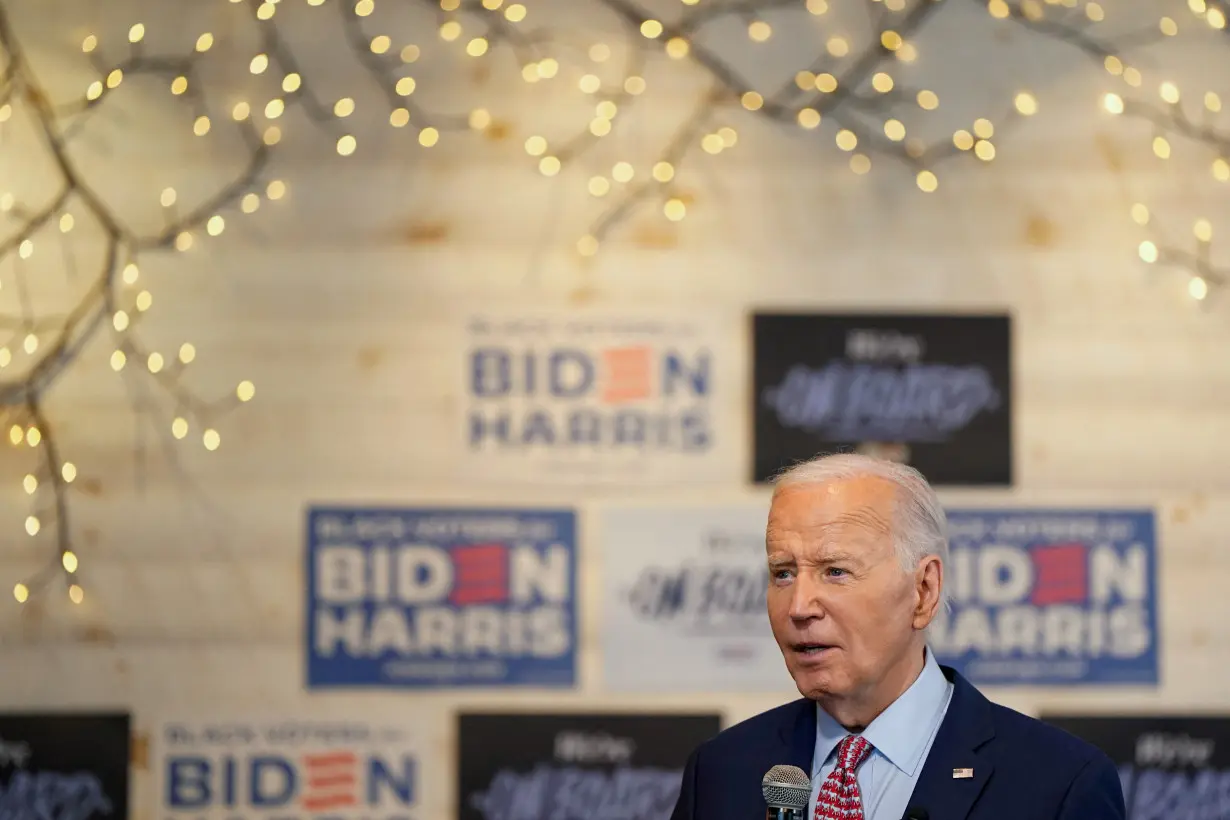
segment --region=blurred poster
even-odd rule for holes
[[[74,820],[125,820],[129,815],[130,716],[122,713],[14,713],[0,713],[0,818],[19,820],[30,818],[70,818]]]
[[[341,820],[405,820],[421,809],[423,734],[414,724],[389,716],[377,721],[269,715],[210,719],[193,716],[162,721],[156,730],[152,758],[158,785],[158,816],[162,820],[199,820],[213,817],[240,820],[305,820],[321,816]]]
[[[741,386],[740,364],[731,350],[739,343],[737,326],[699,312],[615,312],[571,309],[556,311],[486,313],[466,320],[459,362],[463,402],[456,432],[464,445],[459,467],[466,483],[489,481],[562,485],[714,483],[735,478],[740,442],[731,434],[737,427],[735,398]]]
[[[678,798],[685,761],[695,747],[717,734],[722,726],[719,714],[460,714],[459,719],[459,817],[463,820],[553,820],[596,816],[629,820],[668,820]]]
[[[573,686],[576,673],[576,521],[572,510],[476,508],[381,508],[317,507],[308,512],[306,636],[308,687],[440,687]]]
[[[911,464],[936,485],[1008,485],[1012,483],[1011,319],[1008,315],[758,314],[753,317],[753,360],[754,482],[765,482],[785,467],[821,453],[858,451]]]
[[[791,681],[769,626],[766,597],[768,585],[765,546],[768,504],[677,507],[612,507],[603,511],[601,520],[604,596],[603,633],[605,684],[612,691],[769,691],[791,688]]]
[[[1230,716],[1043,716],[1043,720],[1086,740],[1101,749],[1118,765],[1128,811],[1127,820],[1170,820],[1180,818],[1198,818],[1202,820],[1230,820]]]
[[[950,560],[944,578],[952,597],[952,611],[942,614],[932,628],[931,645],[940,662],[954,667],[974,683],[996,685],[1157,684],[1161,633],[1158,621],[1156,525],[1151,510],[1022,509],[1018,510],[949,510]]]

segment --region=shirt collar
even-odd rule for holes
[[[912,685],[867,726],[862,735],[875,749],[906,775],[913,776],[921,761],[928,736],[925,729],[933,726],[947,702],[950,686],[928,646],[925,650],[924,668]],[[812,778],[816,776],[822,766],[848,732],[817,704],[817,736],[813,765]]]

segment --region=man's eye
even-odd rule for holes
[[[845,570],[840,568],[835,567],[831,567],[826,571],[833,577],[839,577],[843,576],[847,574]]]
[[[792,575],[792,571],[788,569],[777,569],[772,571],[772,575],[775,580],[786,580]]]

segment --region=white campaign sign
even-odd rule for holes
[[[768,502],[759,504],[670,507],[617,507],[602,511],[604,600],[603,637],[606,687],[613,691],[775,691],[793,688],[770,629],[766,609],[767,575],[764,541]]]
[[[465,482],[488,481],[560,485],[660,485],[716,483],[737,480],[739,468],[739,386],[743,380],[736,318],[704,311],[639,311],[571,310],[485,311],[470,316],[463,325],[456,365],[462,405],[453,434],[462,447],[456,463]]]
[[[158,722],[153,747],[158,799],[156,815],[164,820],[199,820],[204,817],[226,817],[232,820],[307,820],[324,815],[339,820],[408,820],[426,810],[423,791],[431,791],[435,771],[422,771],[431,758],[426,723],[388,713],[370,719],[252,715],[210,719],[192,715]]]

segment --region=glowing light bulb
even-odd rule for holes
[[[236,389],[237,398],[242,402],[248,402],[255,396],[255,386],[250,380],[245,380],[240,382]]]
[[[1123,100],[1118,94],[1112,93],[1107,93],[1103,99],[1103,106],[1109,113],[1117,115],[1123,113],[1124,109],[1124,104]]]
[[[78,605],[82,603],[84,596],[83,588],[79,585],[74,583],[75,584],[70,585],[68,593],[70,600],[73,604]]]
[[[1207,283],[1202,277],[1194,276],[1189,280],[1188,287],[1189,295],[1196,300],[1203,300],[1208,295],[1208,287]]]
[[[71,462],[65,462],[61,468],[61,473],[63,480],[67,483],[72,483],[75,479],[77,475],[77,467]]]
[[[353,99],[346,97],[338,100],[334,106],[334,113],[336,117],[343,118],[348,117],[355,112],[355,103]]]
[[[928,193],[933,192],[938,189],[938,181],[935,175],[931,171],[925,170],[918,173],[916,178],[916,182],[920,190]]]
[[[672,198],[667,200],[663,207],[664,215],[671,221],[677,222],[682,220],[686,215],[686,207],[683,201],[677,198]]]
[[[203,432],[202,441],[204,446],[207,450],[212,451],[216,450],[220,444],[220,435],[215,429],[208,429]]]
[[[1036,113],[1038,109],[1038,104],[1036,99],[1030,92],[1019,92],[1014,99],[1014,104],[1017,111],[1024,116],[1030,116]]]
[[[38,480],[33,474],[27,474],[23,480],[23,488],[27,494],[33,495],[37,491],[38,485]]]
[[[468,124],[472,129],[482,131],[491,125],[492,118],[489,112],[483,108],[479,108],[471,111],[468,118]]]
[[[76,555],[71,551],[65,551],[62,555],[62,564],[65,570],[70,573],[75,573],[78,568],[78,560]]]
[[[342,156],[349,156],[353,154],[357,146],[357,142],[354,136],[350,135],[345,135],[338,139],[336,146],[337,153]]]
[[[36,427],[30,427],[26,432],[26,442],[29,447],[37,447],[42,440],[41,431]]]
[[[35,536],[41,530],[41,524],[39,520],[36,516],[31,515],[26,518],[25,523],[25,529],[30,536]]]
[[[664,29],[660,21],[653,19],[643,21],[640,27],[640,31],[643,36],[649,39],[655,39],[661,35]]]
[[[1140,243],[1138,247],[1138,253],[1143,262],[1152,264],[1158,260],[1159,254],[1156,246],[1152,241],[1146,240]]]
[[[110,359],[110,365],[114,371],[119,372],[125,366],[127,357],[122,350],[115,350]]]
[[[29,599],[29,591],[25,584],[17,583],[14,587],[13,594],[15,599],[19,604],[24,603]]]
[[[195,347],[189,343],[183,343],[179,351],[179,358],[182,363],[186,364],[190,363],[195,359],[196,353]]]

